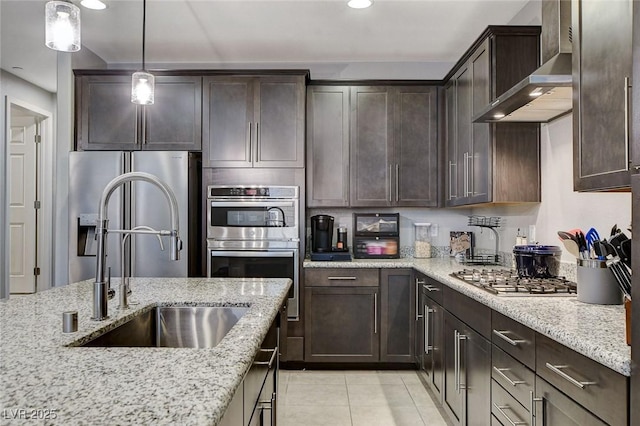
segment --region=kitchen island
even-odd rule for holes
[[[449,258],[416,259],[411,257],[389,260],[355,260],[348,262],[321,262],[305,260],[304,268],[412,268],[516,321],[625,376],[631,376],[631,351],[625,340],[625,313],[622,305],[596,305],[579,302],[575,296],[497,296],[451,276],[452,272],[463,270],[465,266]]]
[[[292,280],[286,279],[164,278],[131,278],[132,302],[139,302],[123,312],[117,309],[118,297],[109,301],[109,318],[104,321],[91,321],[93,279],[25,296],[13,297],[0,303],[0,371],[3,387],[0,396],[0,424],[22,423],[27,419],[39,419],[47,424],[217,424],[250,367],[261,344],[287,295]],[[143,310],[168,305],[245,306],[249,308],[218,345],[210,349],[172,348],[75,347],[125,322]],[[66,334],[62,332],[62,315],[63,311],[78,311],[78,332]],[[119,288],[115,279],[111,286]]]

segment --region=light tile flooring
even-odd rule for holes
[[[281,426],[377,426],[407,426],[421,425],[438,426],[447,424],[440,413],[414,371],[370,371],[280,370],[278,423]]]

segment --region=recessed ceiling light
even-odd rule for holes
[[[371,0],[349,0],[347,4],[348,4],[349,7],[357,9],[361,9],[370,7],[373,3],[373,1]]]
[[[501,119],[505,117],[505,114],[503,113],[495,113],[494,115],[494,119]]]
[[[81,0],[81,5],[89,9],[99,10],[103,10],[107,7],[106,4],[99,0]]]

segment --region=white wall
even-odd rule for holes
[[[591,227],[595,227],[603,237],[607,237],[612,226],[616,224],[625,231],[631,223],[631,193],[579,193],[573,191],[572,115],[570,114],[548,124],[541,125],[541,155],[542,201],[539,205],[474,208],[473,212],[477,214],[503,216],[506,220],[505,226],[501,231],[501,251],[511,251],[518,226],[528,233],[528,225],[536,225],[536,240],[543,244],[560,245],[556,231],[580,228],[585,232]],[[563,261],[572,262],[573,258],[567,253],[563,253]],[[478,243],[487,246],[490,241],[482,240]]]

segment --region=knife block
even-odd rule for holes
[[[625,311],[626,333],[626,339],[627,345],[631,346],[631,328],[632,316],[631,299],[625,297],[624,302]]]

